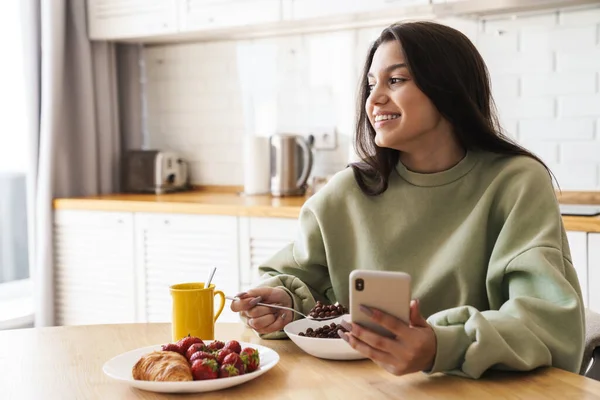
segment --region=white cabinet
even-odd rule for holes
[[[333,17],[347,15],[349,14],[374,12],[386,9],[392,10],[407,6],[422,5],[428,5],[430,0],[372,0],[368,1],[362,0],[284,0],[283,10],[291,9],[289,16],[293,19],[298,20],[323,17]],[[288,12],[284,12],[284,16],[288,16]]]
[[[216,267],[217,271],[213,279],[215,286],[227,295],[232,296],[239,292],[239,267],[237,227],[237,217],[230,216],[136,213],[135,218],[136,250],[138,281],[138,305],[142,312],[138,320],[150,322],[166,322],[171,320],[171,299],[169,288],[172,284],[188,282],[206,282],[212,267]],[[238,315],[230,311],[227,301],[219,322],[239,321]],[[214,307],[218,306],[218,296]]]
[[[54,222],[54,270],[56,322],[61,325],[135,322],[135,287],[133,214],[128,213],[68,210],[56,210]]]
[[[586,232],[568,231],[567,234],[573,265],[576,271],[580,283],[584,305],[584,306],[588,306],[589,302],[588,285],[589,280],[588,273],[588,235]]]
[[[592,310],[600,313],[600,233],[588,233],[588,277],[589,299],[589,308]]]
[[[146,36],[170,34],[178,32],[178,5],[181,0],[87,0],[88,34],[91,40],[127,39]]]
[[[297,235],[298,223],[297,219],[279,218],[268,218],[244,217],[240,219],[239,229],[240,245],[240,267],[241,287],[242,291],[246,289],[259,278],[258,266],[287,245],[294,241]]]
[[[280,21],[282,11],[281,4],[281,0],[179,0],[180,13],[180,31],[185,32],[210,29],[223,28],[242,26]]]

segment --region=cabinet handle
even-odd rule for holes
[[[119,224],[123,224],[124,223],[123,219],[118,219],[117,222]]]
[[[170,223],[170,221],[168,220],[164,220],[164,225],[169,225]]]

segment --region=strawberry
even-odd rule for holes
[[[198,351],[194,353],[193,353],[191,357],[189,359],[190,364],[193,364],[193,362],[199,359],[211,359],[216,361],[216,359],[214,355],[210,353],[203,351]]]
[[[224,364],[226,365],[222,365],[219,371],[219,378],[223,378],[240,375],[239,374],[239,372],[237,368],[233,365],[229,364]]]
[[[215,360],[206,359],[195,360],[191,367],[192,373],[194,380],[201,380],[216,379],[218,376],[218,366]]]
[[[202,343],[193,343],[188,349],[185,355],[188,360],[190,360],[193,354],[200,351],[204,351],[205,347],[206,346]]]
[[[193,337],[188,334],[189,335],[179,340],[177,343],[181,351],[179,352],[183,355],[185,355],[187,351],[192,344],[197,343],[203,344],[203,342],[200,338],[194,337]]]
[[[253,348],[248,347],[243,349],[240,355],[241,358],[244,363],[245,367],[245,372],[252,372],[259,368],[260,363],[260,359],[259,354],[257,350]]]
[[[239,374],[240,375],[244,374],[245,370],[245,367],[243,362],[239,355],[236,353],[231,353],[225,357],[222,364],[227,366],[227,364],[232,365],[238,370]]]
[[[234,354],[231,350],[225,349],[221,349],[216,352],[216,359],[219,364],[219,365],[223,364],[225,357],[229,355],[230,354]]]
[[[208,350],[215,351],[223,348],[225,344],[221,341],[216,340],[212,342],[207,346]]]
[[[223,348],[226,349],[228,349],[235,353],[240,354],[241,350],[241,346],[239,342],[235,340],[231,340],[226,343]]]
[[[171,351],[176,352],[182,354],[180,353],[181,349],[177,345],[172,343],[167,343],[169,344],[162,345],[162,350],[165,351]]]

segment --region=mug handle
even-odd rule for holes
[[[224,308],[225,304],[225,296],[223,292],[219,290],[217,290],[214,292],[214,296],[219,296],[221,301],[220,304],[219,308],[214,318],[214,321],[215,323],[222,312]]]

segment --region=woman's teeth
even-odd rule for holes
[[[391,114],[387,115],[379,115],[375,116],[375,122],[379,122],[381,121],[395,119],[399,117],[401,115],[397,114]]]

